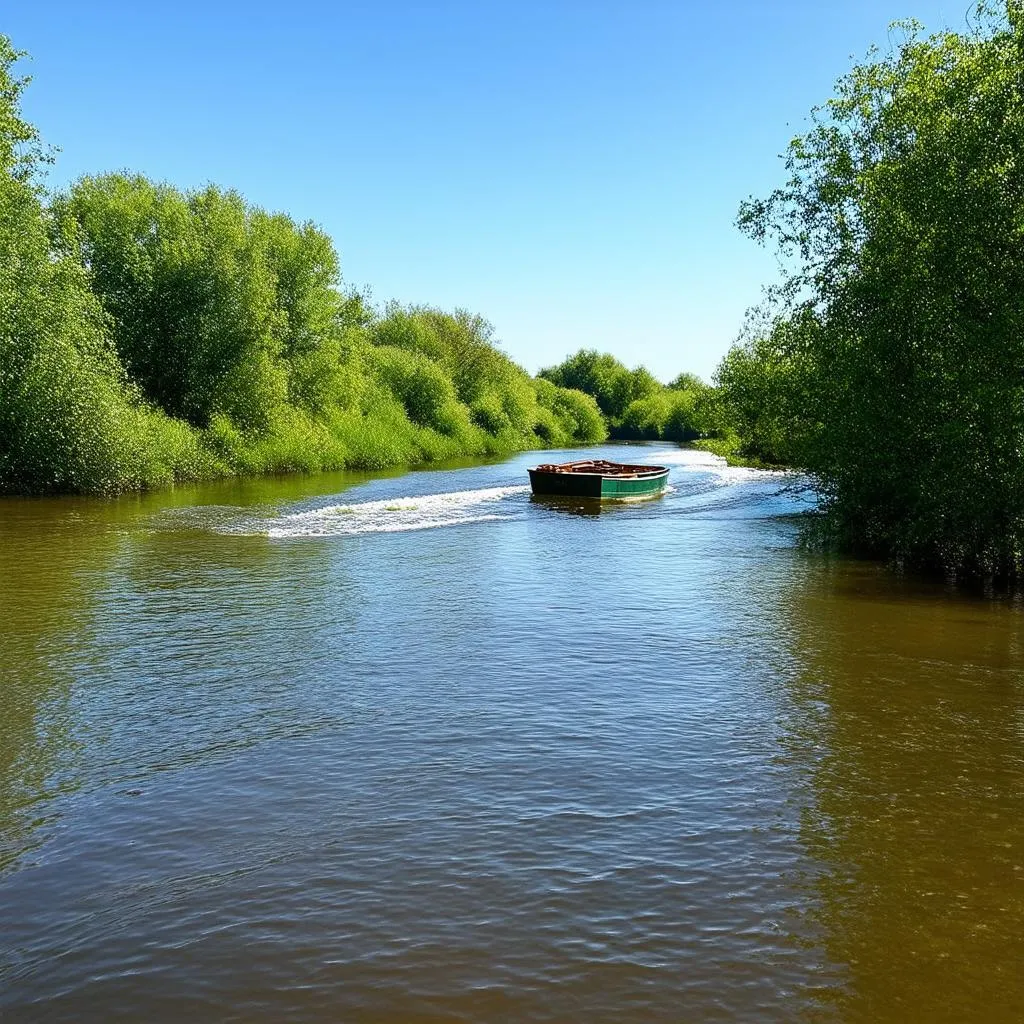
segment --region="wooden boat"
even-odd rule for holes
[[[620,464],[601,459],[593,459],[559,464],[543,464],[528,470],[534,495],[553,495],[625,500],[651,497],[661,493],[665,487],[669,470],[662,466]]]

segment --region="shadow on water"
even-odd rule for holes
[[[98,584],[117,547],[117,534],[95,519],[90,502],[71,500],[60,502],[6,500],[0,527],[0,760],[0,874],[27,851],[43,841],[34,832],[47,818],[39,808],[72,783],[61,767],[76,747],[71,708],[73,684],[89,657],[90,622]]]
[[[620,515],[639,506],[647,506],[657,502],[665,496],[658,495],[642,499],[627,501],[603,500],[595,498],[553,495],[542,495],[532,494],[529,499],[531,506],[548,510],[554,513],[592,518],[600,516],[609,516]]]
[[[532,506],[558,514],[573,515],[587,517],[596,517],[609,510],[599,499],[578,497],[540,495],[532,494],[529,499]]]
[[[819,869],[812,890],[828,956],[843,971],[843,983],[823,989],[822,1015],[844,1020],[1017,1021],[1024,1015],[1024,753],[1024,628],[1017,605],[963,598],[920,582],[898,580],[873,565],[810,559],[785,597],[788,648],[799,671],[787,678],[791,712],[785,743],[787,760],[798,766],[808,785],[799,836]]]

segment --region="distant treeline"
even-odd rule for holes
[[[0,36],[0,490],[11,493],[69,492],[110,493],[217,475],[354,467],[369,468],[538,447],[594,443],[607,437],[605,423],[592,396],[530,376],[494,346],[490,324],[471,313],[392,305],[378,312],[341,286],[338,258],[329,238],[316,228],[250,206],[236,193],[211,187],[190,193],[121,173],[82,179],[64,194],[46,197],[39,184],[39,163],[47,158],[35,129],[20,117],[19,98],[25,83],[11,74],[18,53]]]
[[[666,440],[684,442],[719,433],[722,428],[715,391],[693,374],[682,373],[666,386],[642,366],[631,370],[610,354],[589,350],[581,350],[556,367],[541,370],[540,376],[561,387],[579,390],[594,397],[606,420],[611,438],[627,440]]]

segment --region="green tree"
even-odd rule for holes
[[[559,386],[581,391],[594,397],[603,413],[613,426],[617,425],[630,403],[652,396],[663,387],[645,368],[629,369],[611,354],[582,349],[557,366],[542,370],[540,375]]]
[[[739,452],[744,458],[771,465],[807,466],[815,462],[812,447],[820,431],[820,423],[809,419],[822,404],[819,391],[822,381],[808,352],[813,349],[819,325],[809,311],[804,310],[801,315],[779,320],[767,331],[743,345],[734,346],[719,365],[715,378],[718,389],[717,401],[723,421],[740,436]]]
[[[699,391],[707,386],[704,382],[698,375],[687,372],[682,372],[667,385],[670,390],[685,391]]]
[[[540,405],[553,413],[559,433],[544,438],[554,444],[565,443],[597,443],[607,438],[608,430],[599,406],[592,396],[576,389],[566,388],[555,385],[545,378],[538,378],[535,382],[536,391]]]
[[[131,389],[108,338],[106,317],[89,289],[87,273],[77,257],[75,232],[53,222],[42,203],[37,169],[45,156],[37,131],[20,117],[19,101],[27,80],[14,76],[13,67],[20,55],[6,37],[0,36],[0,489],[10,491],[110,491],[171,477],[177,458],[196,457],[195,446],[163,418],[145,409]]]
[[[978,9],[978,29],[970,34],[943,33],[923,40],[911,24],[900,47],[855,68],[838,83],[836,96],[815,113],[812,127],[788,147],[789,180],[766,199],[743,204],[739,222],[754,238],[775,240],[790,270],[776,297],[780,327],[769,332],[773,348],[767,367],[798,379],[786,407],[800,462],[818,476],[829,528],[843,544],[913,564],[969,573],[1019,573],[1024,546],[1024,20],[1020,3],[1012,1],[999,11],[984,5]],[[733,391],[741,357],[719,372],[724,390]]]
[[[83,179],[54,205],[60,219],[76,224],[94,288],[109,315],[117,351],[145,396],[169,413],[204,428],[215,414],[225,414],[241,426],[265,428],[286,400],[320,410],[338,391],[351,403],[356,384],[343,378],[346,303],[339,290],[338,259],[329,238],[311,224],[296,225],[289,217],[252,208],[236,193],[211,187],[188,194],[138,176],[108,175]]]

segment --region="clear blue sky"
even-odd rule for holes
[[[783,176],[780,154],[813,105],[829,97],[832,83],[874,42],[887,47],[889,21],[914,16],[930,29],[963,27],[970,0],[734,0],[730,2],[562,0],[436,2],[115,3],[51,2],[0,7],[0,29],[33,58],[21,67],[35,78],[24,100],[26,114],[61,151],[49,182],[56,188],[85,173],[128,169],[187,188],[211,182],[236,188],[255,204],[317,222],[336,240],[347,284],[371,287],[373,299],[465,307],[489,317],[507,352],[533,372],[582,346],[609,350],[632,366],[642,362],[665,380],[686,369],[709,378],[774,269],[774,259],[733,227],[737,205],[746,195],[767,193]]]

